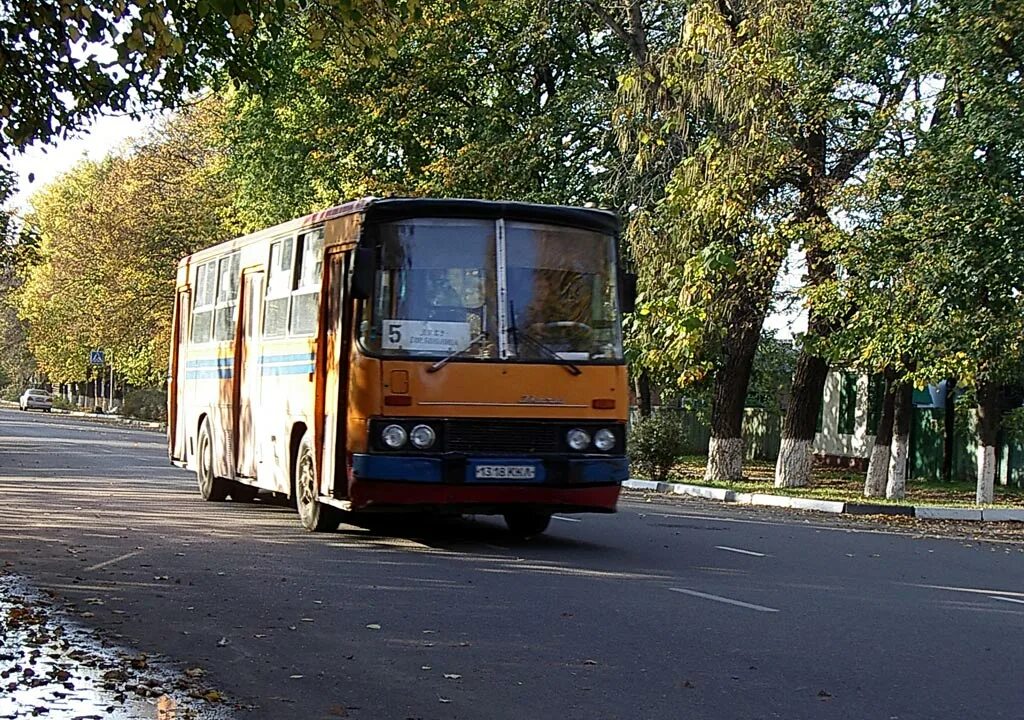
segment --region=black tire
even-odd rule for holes
[[[208,420],[204,420],[200,428],[197,444],[196,469],[197,479],[200,495],[205,501],[220,502],[225,500],[229,494],[230,482],[215,475],[214,456],[214,448]]]
[[[311,433],[307,432],[303,437],[297,452],[294,465],[294,495],[301,525],[310,532],[331,532],[336,530],[341,520],[340,512],[334,507],[320,503],[317,499],[319,487]]]
[[[523,510],[503,514],[505,521],[511,534],[521,539],[527,539],[543,533],[547,528],[551,519],[551,513]]]
[[[242,503],[250,503],[255,499],[258,493],[258,488],[254,486],[236,481],[232,483],[229,494],[232,501]]]

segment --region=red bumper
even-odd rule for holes
[[[563,512],[614,512],[620,492],[619,484],[584,487],[494,486],[430,484],[352,480],[349,490],[349,499],[354,509],[413,509],[417,506],[432,509],[449,509],[461,512],[500,513],[511,507],[529,506]]]

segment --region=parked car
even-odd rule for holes
[[[24,391],[19,401],[21,410],[36,409],[40,409],[50,413],[52,407],[52,399],[50,394],[44,390],[40,389],[29,388]]]

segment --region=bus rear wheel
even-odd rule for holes
[[[227,480],[217,477],[215,473],[212,436],[208,420],[204,420],[200,430],[197,445],[196,471],[199,490],[201,496],[204,500],[216,502],[224,501],[229,493],[230,485]]]
[[[527,539],[543,533],[549,525],[551,518],[551,513],[535,511],[519,510],[503,514],[505,521],[511,534],[520,539]]]
[[[307,530],[313,532],[330,532],[336,530],[341,520],[340,512],[335,508],[318,501],[319,487],[311,434],[307,432],[303,437],[298,450],[295,465],[295,498],[301,525]]]

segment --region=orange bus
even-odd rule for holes
[[[306,530],[333,530],[346,512],[414,510],[503,515],[511,531],[524,536],[544,532],[553,512],[613,512],[628,469],[624,445],[628,402],[620,317],[633,292],[617,261],[618,222],[614,213],[592,209],[472,200],[366,198],[316,213],[195,253],[179,262],[169,377],[169,454],[172,462],[195,472],[203,499],[249,501],[261,490],[293,497]]]

